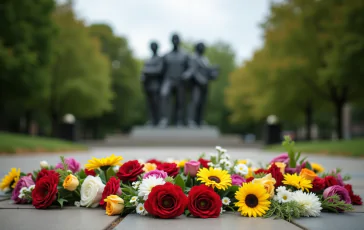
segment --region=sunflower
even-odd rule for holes
[[[284,177],[283,184],[288,185],[290,185],[298,189],[301,189],[302,191],[306,190],[308,192],[311,187],[312,189],[312,183],[310,180],[306,179],[301,176],[300,176],[295,173],[296,174],[285,174]]]
[[[313,171],[316,173],[319,173],[324,172],[324,167],[322,165],[315,163],[310,163],[311,166]]]
[[[85,168],[89,170],[93,170],[101,167],[108,166],[120,166],[122,165],[121,161],[123,160],[123,157],[119,156],[115,156],[113,153],[111,156],[99,159],[94,157],[93,156],[91,160],[88,160],[88,164],[85,165]]]
[[[271,203],[268,199],[270,197],[266,190],[262,184],[244,183],[235,194],[235,198],[239,201],[235,203],[235,206],[239,207],[238,211],[242,213],[240,215],[252,217],[263,216],[269,208]]]
[[[11,170],[8,174],[4,176],[0,184],[0,190],[2,190],[4,191],[11,188],[15,188],[16,185],[20,177],[20,168],[16,169],[17,168],[11,168]]]
[[[224,190],[231,186],[232,181],[230,176],[227,171],[219,169],[215,169],[211,167],[209,169],[205,168],[200,169],[197,174],[198,179],[197,180],[203,182],[206,186],[210,186],[210,187]]]

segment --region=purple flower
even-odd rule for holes
[[[232,174],[231,177],[232,181],[232,185],[234,185],[241,186],[242,184],[242,183],[246,182],[245,178],[244,178],[241,176],[237,174]]]
[[[351,201],[350,196],[348,192],[345,188],[339,185],[333,185],[333,186],[326,188],[323,193],[323,197],[326,199],[328,197],[332,196],[336,194],[339,196],[340,200],[344,201],[347,204],[351,204]]]
[[[71,157],[72,158],[67,158],[66,157],[65,162],[68,166],[68,169],[72,171],[74,173],[75,173],[81,170],[80,163],[78,161]],[[61,162],[59,163],[55,166],[55,169],[63,169],[63,165]]]
[[[151,176],[153,176],[157,178],[161,178],[165,179],[168,176],[167,173],[162,170],[153,170],[151,171],[150,171],[144,174],[143,179],[145,179]]]
[[[288,153],[283,153],[279,155],[271,160],[270,164],[274,163],[275,162],[282,162],[286,164],[290,163],[289,162],[289,158]]]
[[[20,190],[24,187],[29,188],[27,187],[31,187],[30,186],[35,184],[33,180],[31,175],[27,176],[24,176],[20,178],[16,185],[16,186],[13,191],[12,194],[11,198],[14,202],[19,204],[19,203],[23,204],[28,202],[28,200],[19,198],[20,192]]]
[[[202,164],[198,161],[192,161],[194,160],[187,162],[186,161],[184,168],[184,174],[187,175],[189,174],[191,177],[195,177],[200,168],[200,164]]]

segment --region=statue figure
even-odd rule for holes
[[[205,53],[205,46],[202,42],[195,45],[195,54],[193,54],[189,61],[188,70],[183,74],[182,78],[188,82],[188,85],[191,91],[191,100],[188,107],[188,126],[192,127],[199,126],[203,124],[203,115],[204,107],[206,103],[206,99],[208,94],[208,84],[210,80],[216,79],[218,75],[218,71],[217,67],[212,67],[209,63],[208,59],[202,55]]]
[[[146,97],[147,106],[148,114],[148,120],[146,125],[152,125],[154,126],[158,124],[159,120],[159,113],[160,93],[160,89],[162,78],[163,61],[161,57],[157,53],[158,49],[158,45],[156,42],[152,42],[150,45],[152,52],[152,57],[144,63],[144,67],[142,71],[141,81],[143,85],[144,90]]]
[[[180,49],[180,37],[175,33],[172,37],[173,50],[165,55],[163,58],[163,81],[161,89],[161,119],[159,123],[159,127],[165,127],[169,125],[169,120],[170,116],[169,112],[170,108],[170,103],[171,95],[175,93],[176,101],[175,112],[176,118],[176,122],[177,126],[183,126],[185,123],[184,109],[185,101],[185,93],[184,84],[182,81],[182,75],[186,70],[188,66],[188,54]]]

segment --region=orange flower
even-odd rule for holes
[[[314,171],[310,170],[306,168],[305,168],[301,170],[300,175],[302,177],[306,179],[311,181],[311,182],[313,181],[316,176],[317,178],[317,176]]]

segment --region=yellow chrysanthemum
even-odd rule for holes
[[[315,163],[310,163],[313,171],[316,173],[319,173],[324,172],[325,169],[324,168],[322,165]]]
[[[176,163],[179,168],[183,168],[184,167],[186,162],[188,161],[186,160],[182,160]]]
[[[306,190],[308,192],[311,187],[312,189],[312,184],[310,180],[306,179],[301,176],[300,176],[295,173],[296,174],[285,174],[284,176],[284,180],[281,182],[286,185],[290,185],[298,189],[301,189],[302,191]]]
[[[238,164],[247,164],[247,160],[238,160]]]
[[[111,156],[99,159],[94,157],[93,156],[91,160],[88,160],[88,164],[85,165],[85,168],[89,170],[93,170],[104,166],[120,166],[122,165],[121,161],[123,160],[123,157],[119,156],[115,156],[113,153]]]
[[[145,163],[144,166],[143,170],[145,171],[143,172],[148,172],[156,169],[157,167],[157,165],[153,163]]]
[[[11,168],[10,172],[6,175],[3,178],[0,184],[0,190],[2,190],[4,191],[11,188],[15,188],[16,185],[20,177],[20,168],[16,169],[17,168]]]
[[[207,186],[214,188],[225,190],[226,189],[230,186],[232,182],[231,177],[226,170],[216,169],[215,169],[211,167],[209,169],[205,168],[200,169],[197,174],[197,180],[200,181]]]
[[[269,208],[271,203],[268,199],[270,197],[266,190],[262,184],[252,183],[244,183],[235,194],[235,198],[239,201],[235,203],[235,206],[239,207],[238,211],[244,216],[255,217],[263,216]]]

